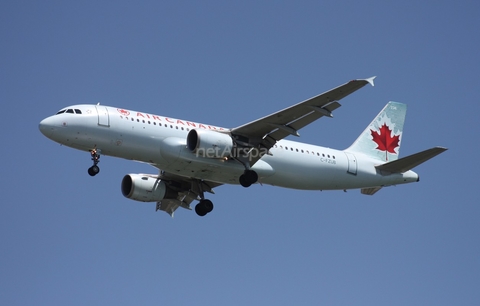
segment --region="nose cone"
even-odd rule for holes
[[[50,117],[43,119],[39,124],[39,129],[43,135],[44,135],[49,138],[51,138],[52,135],[56,128],[56,127],[52,119],[52,117]]]

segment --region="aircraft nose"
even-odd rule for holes
[[[51,117],[50,117],[43,119],[39,124],[39,129],[43,135],[44,135],[49,138],[53,133],[55,129],[55,126],[52,121]]]

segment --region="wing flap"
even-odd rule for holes
[[[288,127],[296,131],[315,121],[324,116],[333,117],[331,114],[333,111],[341,106],[338,102],[335,101],[327,105],[322,107],[312,106],[310,109],[316,108],[305,115],[299,118],[288,124]],[[267,135],[277,141],[286,137],[291,134],[281,129],[277,129]]]
[[[184,202],[177,199],[164,199],[161,201],[157,202],[156,209],[156,211],[160,210],[164,211],[170,215],[172,218],[174,215],[174,213],[177,208],[182,207],[186,209],[191,210],[190,205]]]
[[[377,186],[377,187],[366,188],[362,188],[361,191],[362,194],[369,195],[373,195],[377,192],[382,188],[381,186]]]
[[[161,210],[167,212],[172,217],[174,216],[174,212],[180,207],[191,210],[190,204],[195,200],[199,200],[204,198],[204,192],[213,193],[213,188],[220,186],[221,184],[209,181],[195,179],[161,171],[159,177],[166,182],[167,185],[173,192],[167,197],[158,202],[157,201],[156,210]]]
[[[407,156],[384,164],[376,166],[376,170],[377,169],[384,172],[393,173],[403,173],[407,171],[412,169],[417,166],[442,153],[447,150],[447,148],[441,147],[433,147],[435,148],[428,149],[424,151]]]

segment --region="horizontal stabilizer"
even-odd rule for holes
[[[414,168],[415,167],[436,156],[441,153],[447,150],[447,148],[439,147],[436,147],[411,155],[380,165],[376,166],[377,170],[393,173],[403,173]]]

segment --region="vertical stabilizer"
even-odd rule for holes
[[[385,162],[397,160],[398,158],[402,137],[403,129],[406,113],[406,104],[395,102],[389,102],[349,148],[345,151],[361,153],[368,156]]]

